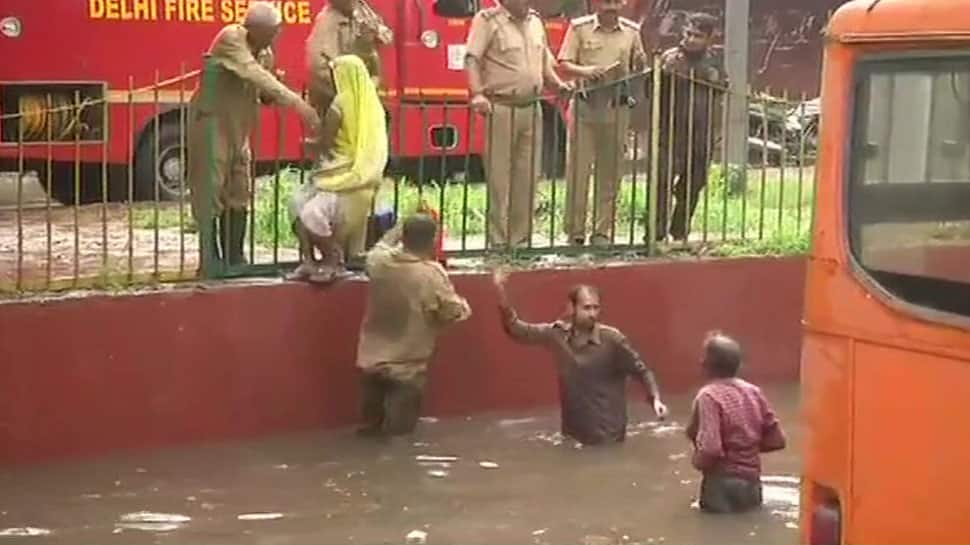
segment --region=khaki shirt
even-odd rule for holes
[[[542,21],[536,12],[531,11],[523,20],[517,20],[501,5],[478,12],[472,21],[467,40],[467,55],[476,59],[479,63],[482,74],[483,93],[491,98],[503,99],[535,97],[542,92],[545,72],[552,69],[553,60]]]
[[[373,43],[364,44],[361,39],[363,28],[358,18],[349,16],[327,4],[317,15],[306,43],[307,65],[311,75],[311,80],[330,80],[331,76],[328,63],[340,55],[355,54],[361,57],[373,77],[379,77],[379,63],[377,50]]]
[[[370,369],[383,364],[406,364],[425,365],[433,355],[438,334],[444,326],[467,319],[472,314],[467,301],[456,293],[443,267],[435,261],[418,257],[398,247],[396,241],[401,231],[398,227],[392,231],[368,253],[366,267],[370,280],[367,303],[358,345],[357,366],[363,369]]]
[[[218,137],[228,139],[230,149],[244,146],[258,118],[261,97],[283,106],[292,106],[302,102],[300,96],[280,82],[271,71],[274,63],[272,52],[268,49],[254,53],[247,43],[247,31],[243,25],[233,24],[223,28],[216,37],[208,52],[208,69],[203,72],[202,81],[192,100],[192,121],[197,122],[210,117],[217,117],[219,130]]]
[[[572,20],[562,43],[558,57],[560,61],[565,61],[584,66],[610,66],[616,64],[615,68],[608,73],[606,78],[592,83],[595,87],[603,87],[606,82],[620,80],[645,66],[647,57],[643,47],[640,32],[640,25],[621,16],[614,27],[608,27],[601,23],[597,13]],[[618,92],[615,88],[606,87],[591,93],[590,100],[598,105],[604,104]]]

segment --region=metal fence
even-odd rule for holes
[[[392,158],[374,205],[375,216],[399,218],[419,210],[433,209],[444,228],[443,246],[451,262],[494,256],[605,254],[648,257],[679,250],[707,253],[798,252],[806,248],[814,201],[818,101],[767,92],[750,93],[747,164],[731,164],[724,153],[730,137],[724,122],[730,93],[693,75],[670,75],[656,67],[609,85],[585,85],[569,96],[547,96],[511,104],[497,102],[490,117],[471,112],[464,97],[403,96],[388,102]],[[273,111],[261,117],[276,122],[258,125],[250,140],[262,160],[252,166],[245,249],[248,264],[219,271],[200,271],[199,221],[193,217],[185,175],[188,114],[192,74],[182,70],[178,76],[140,88],[106,91],[94,99],[75,89],[72,95],[24,95],[0,117],[3,156],[14,191],[0,211],[0,294],[80,288],[114,288],[211,276],[273,275],[292,267],[299,259],[288,203],[295,190],[305,183],[312,159],[298,156],[302,138],[292,113]],[[505,178],[511,200],[502,203],[495,181]],[[523,208],[525,227],[512,225]]]

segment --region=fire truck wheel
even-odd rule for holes
[[[158,132],[158,157],[156,157],[156,150],[153,125],[149,124],[142,136],[135,156],[136,186],[136,199],[141,200],[155,200],[156,186],[158,199],[163,201],[178,200],[189,193],[182,180],[185,172],[186,149],[184,149],[179,127],[176,122],[161,121]]]

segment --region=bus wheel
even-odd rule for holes
[[[160,201],[178,200],[188,195],[188,189],[184,184],[187,151],[184,146],[179,125],[175,122],[161,121],[158,131],[157,158],[153,125],[149,124],[142,136],[135,157],[135,195],[138,200],[155,200],[156,192]]]

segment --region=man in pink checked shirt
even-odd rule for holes
[[[702,365],[709,382],[700,389],[695,399],[691,419],[686,431],[688,437],[694,444],[692,463],[703,475],[700,493],[700,507],[704,512],[719,513],[743,512],[762,505],[761,468],[760,453],[785,449],[786,439],[778,420],[760,388],[737,377],[742,360],[741,348],[736,341],[719,332],[712,332],[705,338]]]

